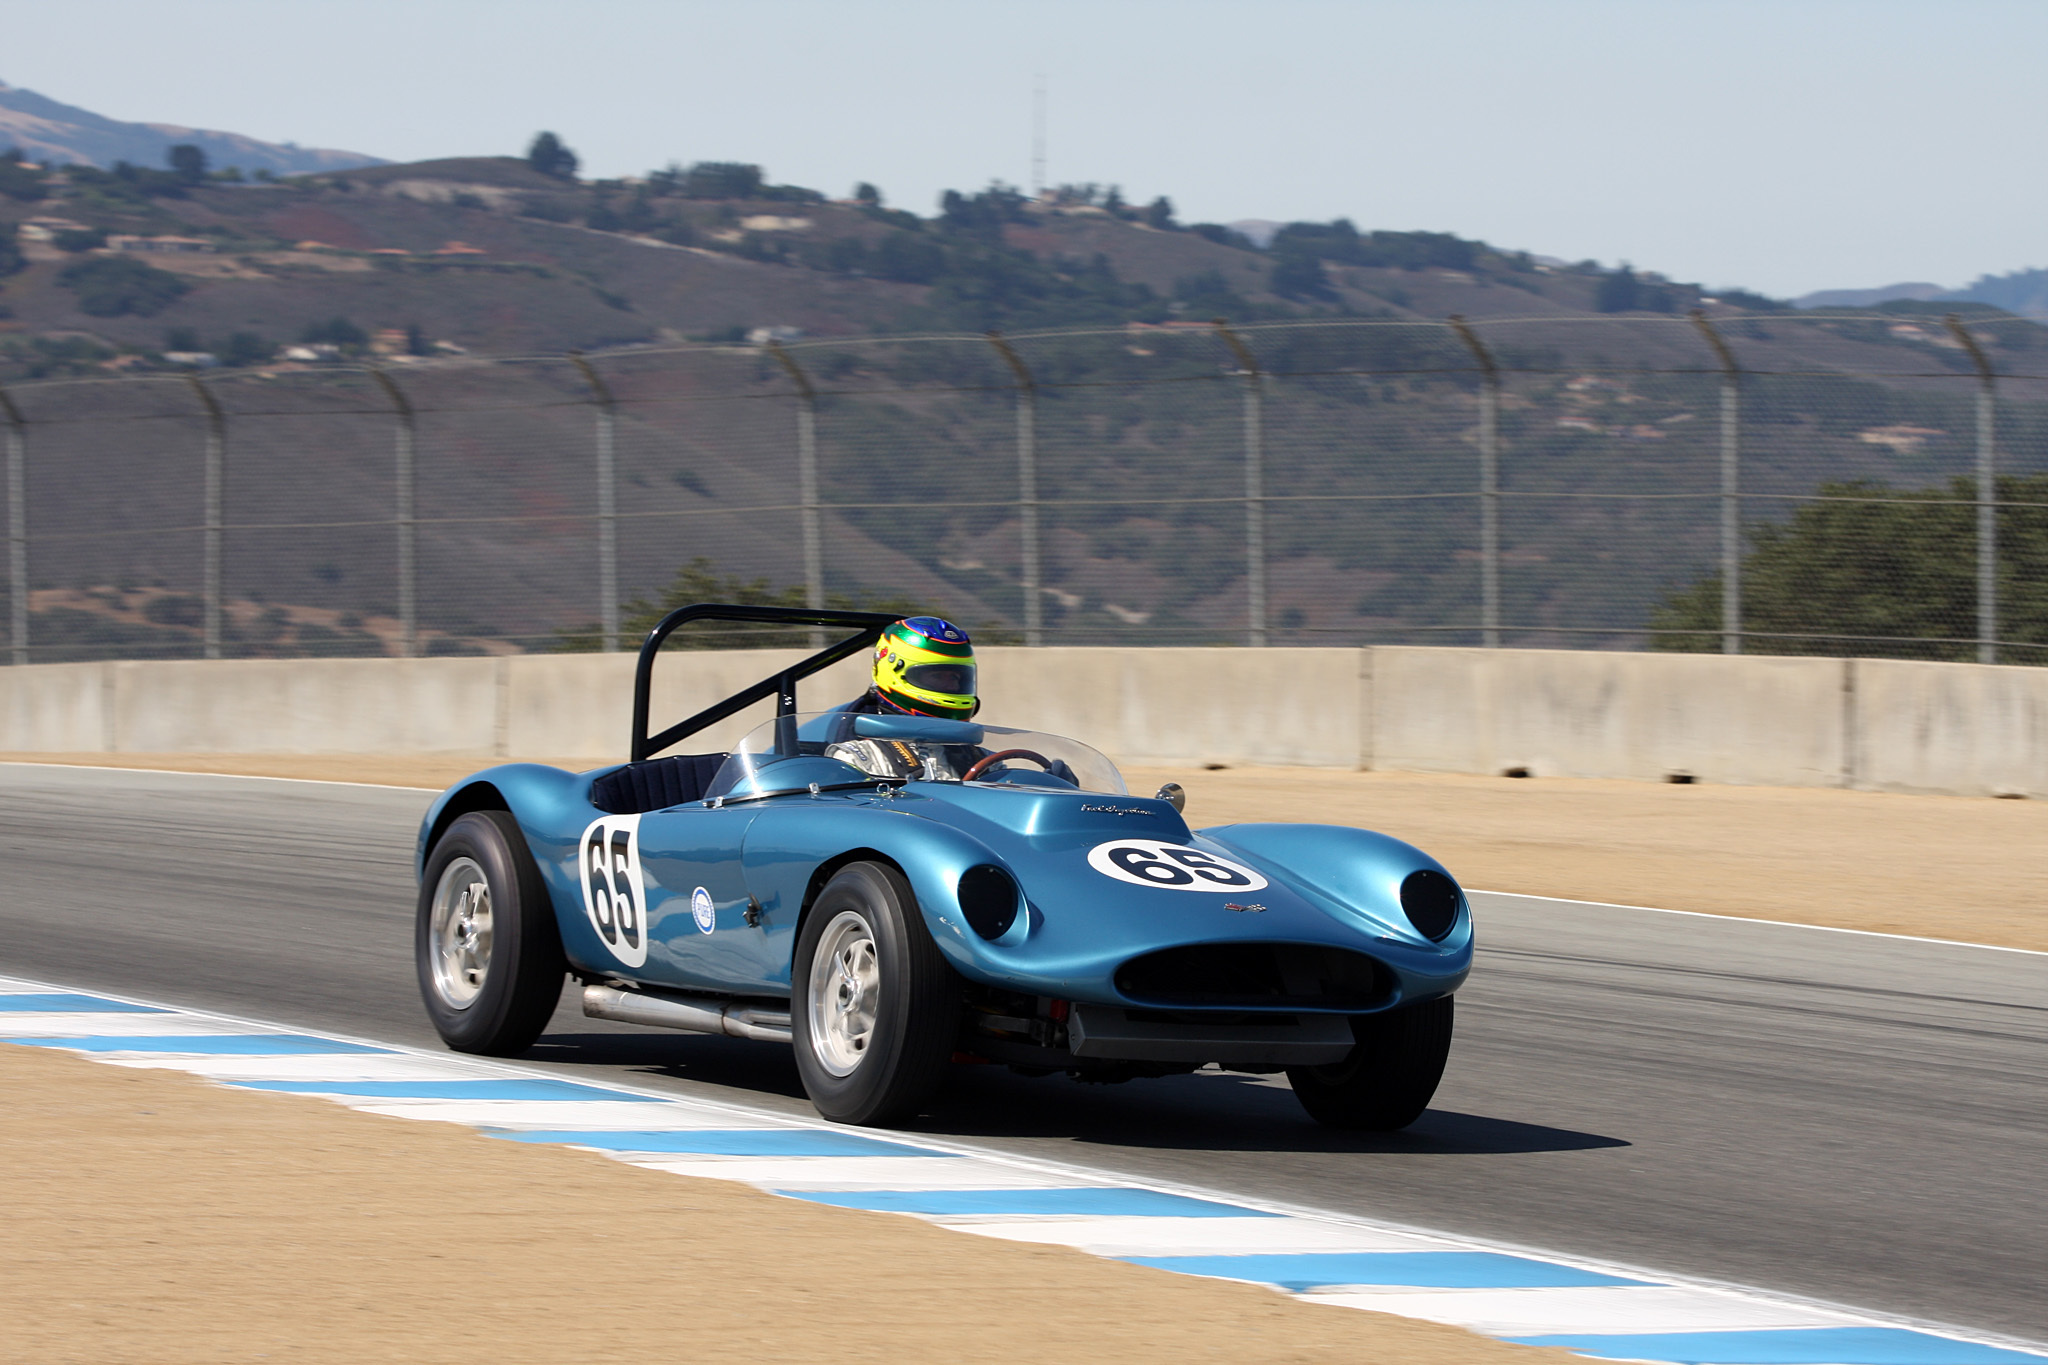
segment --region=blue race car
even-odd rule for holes
[[[1190,831],[1177,785],[1134,799],[1107,758],[1084,744],[1050,734],[917,716],[798,711],[798,681],[872,646],[895,615],[700,604],[672,612],[649,634],[637,661],[631,761],[579,774],[526,763],[490,768],[454,785],[430,807],[419,833],[416,968],[428,1015],[455,1050],[510,1056],[530,1046],[555,1011],[566,971],[581,982],[589,1016],[791,1044],[806,1092],[827,1119],[883,1125],[911,1117],[957,1061],[1109,1081],[1187,1072],[1206,1065],[1286,1075],[1309,1114],[1334,1127],[1393,1130],[1415,1121],[1434,1093],[1450,1049],[1454,993],[1469,973],[1474,939],[1466,897],[1442,866],[1388,836],[1336,825],[1240,824]],[[847,638],[659,733],[648,733],[652,666],[675,628],[700,619],[851,629]],[[684,738],[773,696],[776,714],[727,753],[656,757]]]

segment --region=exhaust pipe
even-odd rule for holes
[[[710,997],[672,997],[625,991],[610,986],[588,985],[583,992],[583,1013],[589,1017],[702,1033],[789,1044],[793,1042],[790,1014],[785,1010]]]

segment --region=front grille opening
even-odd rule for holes
[[[1362,954],[1330,946],[1236,942],[1177,947],[1140,956],[1123,964],[1113,977],[1116,988],[1129,999],[1158,1005],[1210,1008],[1287,1006],[1306,1009],[1355,1011],[1377,1008],[1391,996],[1391,976],[1380,963]]]

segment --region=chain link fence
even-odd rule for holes
[[[1850,654],[2031,663],[2048,654],[2048,330],[2015,320],[1824,311],[1792,314],[1150,325],[997,337],[874,337],[617,350],[600,355],[156,375],[14,384],[0,393],[7,462],[9,644],[13,663],[102,658],[459,654],[626,648],[661,607],[707,595],[944,613],[991,643],[1323,645],[1398,643]]]

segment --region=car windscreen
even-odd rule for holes
[[[1098,751],[1075,740],[1038,731],[912,716],[830,712],[783,717],[760,724],[730,753],[707,791],[709,795],[734,799],[805,790],[815,783],[820,790],[884,782],[961,782],[1122,795],[1127,791],[1114,765]]]

